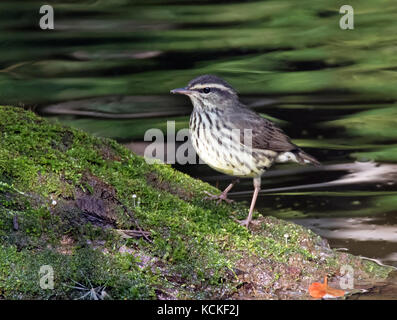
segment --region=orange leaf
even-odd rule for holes
[[[324,282],[325,283],[321,283],[317,282],[313,283],[309,286],[309,292],[312,297],[317,298],[323,298],[326,294],[330,295],[334,297],[337,297],[344,296],[345,292],[342,290],[335,289],[328,286],[327,282],[327,278],[325,275]]]
[[[317,283],[312,283],[309,288],[309,292],[312,297],[317,298],[322,298],[326,293],[326,291],[323,284],[321,283],[315,282]]]
[[[340,297],[345,295],[345,291],[336,289],[329,287],[327,287],[327,294],[331,295],[335,297]]]

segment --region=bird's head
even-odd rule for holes
[[[188,96],[191,100],[195,108],[201,111],[215,109],[213,108],[223,109],[238,102],[237,92],[224,80],[214,75],[203,75],[194,79],[185,87],[171,90],[170,92],[176,94],[183,94]]]

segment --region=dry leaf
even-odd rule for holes
[[[324,283],[315,282],[310,285],[309,290],[310,295],[315,298],[322,298],[327,295],[329,297],[340,297],[345,295],[345,292],[342,290],[335,289],[328,286],[327,282],[327,278],[325,275],[324,282]]]

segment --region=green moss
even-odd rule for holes
[[[368,273],[376,275],[376,277],[382,279],[386,279],[389,275],[391,271],[391,268],[386,268],[372,261],[367,260],[363,260],[362,265],[363,263],[364,269],[367,273]]]
[[[75,280],[87,288],[107,286],[106,292],[114,299],[149,299],[163,295],[175,298],[219,298],[232,297],[239,292],[241,282],[235,270],[252,270],[252,266],[272,267],[280,273],[291,263],[314,280],[331,268],[322,262],[321,252],[326,250],[319,237],[302,227],[270,217],[256,219],[250,231],[242,227],[232,219],[245,217],[248,209],[243,204],[219,205],[203,200],[204,191],[220,192],[209,185],[174,170],[169,165],[155,164],[151,165],[112,140],[95,137],[78,130],[51,123],[21,109],[10,107],[0,107],[0,238],[2,261],[0,265],[0,290],[5,298],[78,298]],[[39,265],[52,265],[55,271],[57,287],[52,292],[43,291],[37,284]],[[123,237],[116,229],[127,230],[140,228],[150,233],[150,240]],[[277,279],[297,282],[296,277],[292,278],[276,275]],[[273,287],[253,279],[254,286]],[[330,273],[336,273],[340,264],[336,263]],[[15,229],[15,216],[19,225]]]
[[[150,299],[155,296],[148,277],[138,269],[135,262],[124,256],[119,255],[110,256],[89,248],[76,249],[73,255],[64,255],[48,249],[33,252],[19,251],[13,246],[0,246],[0,291],[2,296],[7,299],[54,299],[79,298],[90,289],[104,286],[106,291],[112,298],[145,299]],[[48,272],[40,272],[42,266],[50,266],[54,272],[54,287],[48,289],[40,287],[40,278]],[[79,284],[88,290],[79,290],[74,288]]]

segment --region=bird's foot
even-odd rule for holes
[[[240,220],[235,219],[235,221],[241,225],[242,226],[248,228],[250,221],[248,219]]]
[[[223,192],[219,195],[215,195],[210,193],[206,191],[204,191],[208,196],[203,199],[208,200],[217,200],[217,204],[219,204],[223,201],[230,203],[235,202],[227,197],[227,193],[223,193]]]

